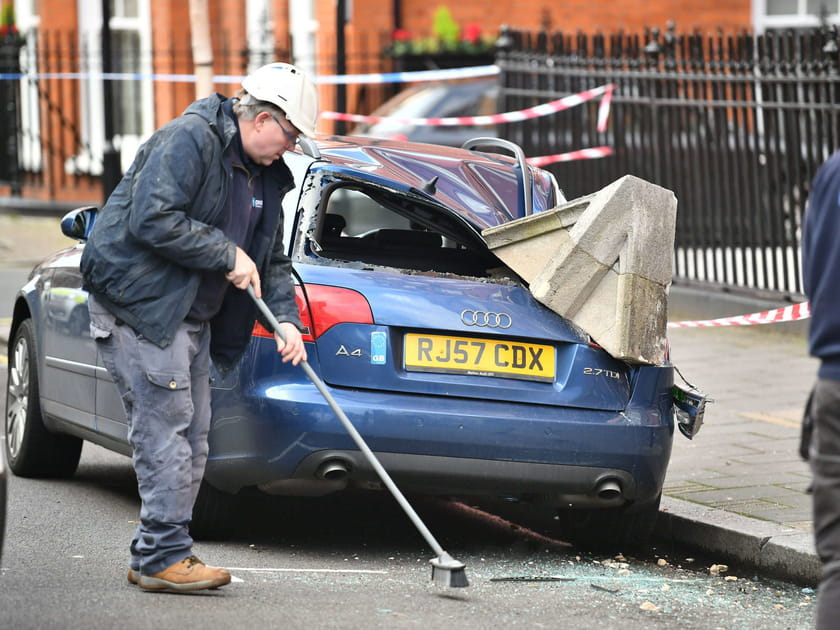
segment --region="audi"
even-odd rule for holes
[[[558,512],[559,535],[580,544],[644,544],[655,523],[674,432],[673,366],[667,358],[661,365],[631,364],[611,356],[576,325],[536,301],[523,281],[490,250],[481,231],[566,202],[552,174],[528,165],[519,148],[501,139],[485,138],[466,149],[354,137],[323,136],[303,143],[285,156],[297,185],[284,199],[284,243],[292,260],[310,365],[397,484],[406,492],[483,501],[503,500]],[[241,500],[261,495],[324,497],[337,493],[382,491],[381,480],[302,369],[280,362],[271,333],[255,321],[250,346],[234,370],[212,370],[213,409],[209,459],[190,528],[196,537],[231,535]],[[64,477],[75,474],[84,440],[129,455],[123,404],[88,332],[87,295],[78,273],[79,260],[98,209],[90,207],[72,211],[61,221],[61,230],[79,242],[42,260],[16,295],[11,326],[5,430],[9,468],[18,475]],[[54,308],[56,296],[72,296],[72,319],[67,308]]]

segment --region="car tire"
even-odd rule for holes
[[[235,532],[240,504],[240,496],[231,494],[218,490],[205,480],[202,480],[198,495],[193,508],[193,517],[189,528],[190,534],[194,539],[213,540],[227,539]]]
[[[579,547],[594,551],[619,551],[643,548],[648,544],[652,536],[658,516],[661,497],[661,493],[655,501],[642,505],[632,505],[614,508],[583,510],[557,510],[560,517],[563,539]]]
[[[62,478],[72,476],[78,467],[83,441],[76,437],[52,432],[44,425],[40,404],[34,329],[30,318],[22,321],[13,338],[8,358],[5,429],[6,441],[6,452],[9,468],[16,474],[23,477],[47,477]]]

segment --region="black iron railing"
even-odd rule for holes
[[[13,194],[19,194],[20,190],[19,157],[20,131],[20,95],[17,81],[0,79],[0,139],[0,181],[8,181]],[[12,77],[20,72],[19,54],[24,41],[16,33],[0,36],[0,76]]]
[[[529,156],[547,155],[594,146],[610,146],[613,155],[601,159],[566,162],[549,166],[570,198],[595,191],[624,174],[633,174],[675,191],[678,201],[675,265],[677,279],[797,299],[802,293],[799,253],[801,220],[810,183],[819,166],[840,144],[840,90],[836,30],[704,36],[696,33],[681,36],[670,29],[663,34],[654,30],[642,36],[571,36],[509,32],[499,55],[504,111],[519,109],[609,83],[615,84],[608,129],[600,133],[596,128],[597,102],[536,119],[503,125],[500,134],[521,144]]]

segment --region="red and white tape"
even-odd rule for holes
[[[471,66],[460,68],[390,73],[374,73],[347,75],[316,75],[311,78],[317,84],[370,84],[439,81],[489,76],[500,74],[500,68],[494,64],[484,66]],[[0,81],[11,80],[83,79],[121,81],[192,82],[198,81],[195,74],[152,73],[100,72],[45,72],[39,73],[18,72],[14,73],[0,73]],[[244,79],[245,75],[213,75],[213,83],[238,84]]]
[[[559,154],[527,158],[526,162],[532,166],[541,167],[551,163],[562,162],[585,159],[596,159],[612,155],[613,151],[611,147],[605,146],[600,146]]]
[[[771,310],[744,315],[734,316],[708,320],[668,322],[667,328],[675,328],[715,327],[728,326],[756,325],[797,321],[810,318],[810,311],[809,302],[803,302]]]
[[[320,116],[325,119],[355,122],[375,122],[390,121],[410,125],[453,126],[465,126],[517,122],[553,114],[576,106],[593,99],[603,96],[598,110],[598,131],[602,133],[606,128],[612,95],[615,85],[607,84],[553,101],[522,110],[497,114],[467,117],[413,118],[389,117],[370,116],[329,111],[321,111]]]

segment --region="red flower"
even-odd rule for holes
[[[411,38],[411,34],[409,30],[405,29],[395,29],[392,36],[394,40],[399,42],[404,41],[409,41]]]
[[[474,45],[479,43],[481,35],[481,25],[473,23],[466,26],[463,33],[463,39],[469,43]]]

